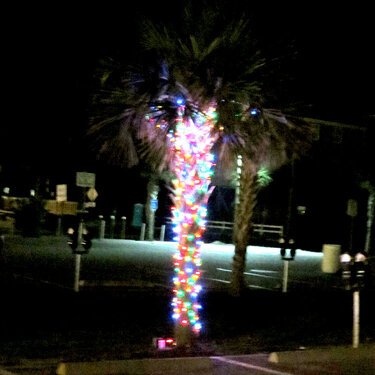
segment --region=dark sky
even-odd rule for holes
[[[87,103],[92,81],[92,73],[98,58],[121,51],[125,54],[134,52],[134,41],[137,36],[136,24],[142,15],[169,22],[180,12],[180,2],[163,1],[150,5],[147,1],[140,0],[133,3],[127,1],[112,7],[106,2],[84,6],[69,6],[62,2],[45,7],[28,6],[14,7],[3,12],[3,17],[10,21],[3,32],[5,36],[4,70],[3,74],[6,97],[4,105],[7,120],[1,126],[1,138],[0,163],[14,165],[37,165],[48,170],[70,167],[74,160],[84,168],[91,156],[80,145],[87,119]],[[336,8],[321,7],[314,3],[301,2],[299,6],[279,2],[277,6],[268,2],[232,1],[233,6],[242,7],[249,13],[255,33],[268,56],[284,52],[283,43],[293,43],[298,53],[298,62],[295,68],[296,82],[292,89],[299,94],[308,108],[316,117],[352,123],[363,120],[368,114],[375,114],[373,89],[374,85],[373,59],[370,55],[374,45],[374,33],[369,6],[340,5]]]

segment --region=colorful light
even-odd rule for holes
[[[213,173],[214,161],[214,155],[210,153],[215,139],[213,132],[217,116],[216,115],[215,105],[202,112],[197,112],[187,117],[185,110],[185,100],[179,96],[175,101],[177,112],[175,132],[169,130],[167,134],[174,157],[174,170],[176,178],[172,182],[174,186],[174,206],[172,207],[174,240],[178,242],[174,256],[173,298],[171,303],[173,310],[172,318],[176,321],[175,325],[189,326],[192,332],[199,333],[202,327],[199,321],[198,310],[202,307],[197,301],[198,295],[203,287],[198,283],[201,275],[200,266],[201,268],[200,248],[202,244],[202,233],[206,229],[207,203],[210,193],[211,177]],[[161,108],[157,107],[148,115],[148,122],[159,129],[165,128],[165,121],[155,120],[156,113],[160,113]]]
[[[184,271],[177,274],[179,284],[177,294],[177,304],[185,307],[179,310],[178,314],[174,313],[174,318],[183,326],[190,325],[193,332],[197,333],[201,330],[202,324],[196,322],[199,320],[197,303],[195,302],[202,287],[197,284],[201,274],[199,270],[201,265],[200,250],[202,233],[205,228],[209,187],[211,182],[212,169],[214,165],[214,156],[210,152],[215,139],[212,135],[212,130],[216,116],[215,108],[211,107],[203,113],[197,113],[185,118],[185,110],[184,101],[180,98],[176,100],[178,107],[178,113],[176,121],[176,130],[174,134],[174,142],[170,144],[174,153],[176,179],[173,181],[175,190],[173,218],[175,237],[178,242],[177,251],[175,255],[180,260],[179,269]]]

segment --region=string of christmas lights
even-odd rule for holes
[[[202,243],[202,233],[205,229],[206,223],[208,193],[214,162],[214,155],[210,153],[215,138],[211,135],[216,115],[214,106],[204,113],[195,114],[188,118],[184,118],[185,105],[181,100],[179,103],[176,130],[171,140],[175,155],[175,173],[176,177],[173,181],[175,190],[174,201],[174,207],[172,207],[175,240],[178,244],[174,259],[174,267],[175,275],[173,279],[174,284],[172,305],[173,309],[173,318],[179,325],[190,325],[194,333],[199,333],[202,327],[198,312],[201,306],[198,302],[198,295],[202,288],[199,282],[201,274],[200,268],[201,264],[200,250]]]
[[[172,317],[178,325],[189,326],[197,335],[203,327],[199,317],[200,304],[197,297],[202,288],[199,282],[201,274],[200,268],[201,264],[200,250],[202,243],[202,233],[206,229],[207,203],[210,193],[210,186],[214,163],[214,155],[210,151],[215,140],[212,130],[214,129],[216,120],[216,111],[214,105],[202,113],[197,112],[189,116],[185,116],[185,104],[183,99],[176,99],[177,113],[175,132],[171,129],[167,135],[174,155],[174,166],[175,178],[173,182],[175,191],[172,210],[174,229],[174,241],[179,242],[173,257],[175,274],[173,278],[174,287],[173,291],[174,295],[171,303],[173,310]],[[158,121],[153,120],[162,112],[162,107],[151,107],[152,111],[147,117],[150,124],[162,129],[167,125],[164,120]]]

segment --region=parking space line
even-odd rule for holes
[[[215,281],[223,283],[225,283],[229,284],[230,282],[231,281],[224,280],[213,278],[204,278],[207,280]]]
[[[212,356],[214,357],[210,357],[210,358],[230,364],[240,366],[245,368],[257,370],[271,374],[280,375],[294,375],[294,374],[283,372],[254,365],[233,360],[224,357],[220,357]]]

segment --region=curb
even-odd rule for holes
[[[0,369],[0,375],[16,375],[15,373],[7,371],[1,368]]]
[[[173,375],[177,374],[196,375],[212,375],[212,366],[211,359],[207,357],[187,357],[184,358],[150,359],[128,360],[112,361],[65,363],[59,363],[56,373],[58,375],[102,375],[109,374],[113,375],[117,374],[126,375]]]
[[[330,347],[317,349],[293,351],[275,352],[270,353],[268,361],[272,363],[283,364],[297,364],[312,362],[339,362],[345,360],[350,360],[354,361],[361,360],[375,360],[375,343],[370,345],[363,345],[356,349],[349,346]]]

